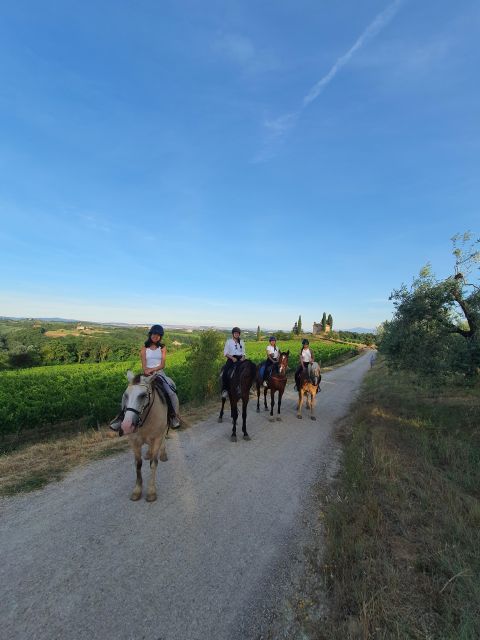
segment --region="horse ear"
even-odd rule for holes
[[[128,370],[126,375],[129,382],[130,383],[131,383],[134,377],[134,375],[132,371],[130,370]]]
[[[286,353],[287,356],[289,356],[289,349]]]

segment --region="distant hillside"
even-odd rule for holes
[[[342,329],[338,329],[338,331],[342,331],[358,333],[365,333],[376,334],[376,329],[374,328],[355,327],[355,328]]]

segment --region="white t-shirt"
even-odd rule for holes
[[[147,368],[154,368],[161,365],[162,359],[162,351],[159,347],[156,349],[147,348],[145,353],[146,357],[146,364]]]
[[[267,356],[271,356],[274,360],[278,360],[279,358],[280,352],[277,346],[273,346],[269,344],[266,349],[267,353]]]
[[[301,354],[301,358],[302,362],[307,363],[313,362],[312,354],[310,348],[306,347],[307,348],[303,348]]]
[[[244,342],[242,339],[239,343],[232,338],[226,340],[224,350],[224,356],[245,356],[246,354]]]

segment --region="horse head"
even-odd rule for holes
[[[152,396],[152,386],[151,384],[152,376],[134,375],[131,371],[127,371],[127,377],[129,384],[122,397],[122,409],[124,413],[124,417],[121,426],[121,428],[124,434],[133,433],[137,427],[142,425],[142,415],[151,404]]]
[[[281,352],[280,354],[278,366],[279,374],[284,375],[286,375],[288,364],[289,350],[286,352]]]
[[[311,379],[311,381],[316,387],[320,383],[321,377],[320,366],[318,362],[313,362],[311,365],[310,375]]]

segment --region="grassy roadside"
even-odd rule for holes
[[[49,427],[42,431],[31,432],[32,439],[8,453],[0,454],[0,496],[9,496],[39,489],[51,482],[61,480],[67,472],[80,465],[125,451],[129,448],[127,437],[120,438],[105,425],[96,430],[86,428],[81,420],[74,423],[66,423],[55,428]],[[188,428],[194,423],[207,418],[219,405],[217,398],[201,404],[189,403],[182,407],[182,430]]]
[[[342,426],[340,436],[344,443],[344,461],[337,483],[330,495],[321,497],[322,511],[319,515],[326,534],[326,551],[316,568],[328,593],[330,613],[321,623],[303,623],[307,637],[329,640],[370,639],[474,640],[480,638],[480,388],[422,386],[404,374],[389,375],[384,364],[378,362],[367,377],[363,391],[347,423]]]

